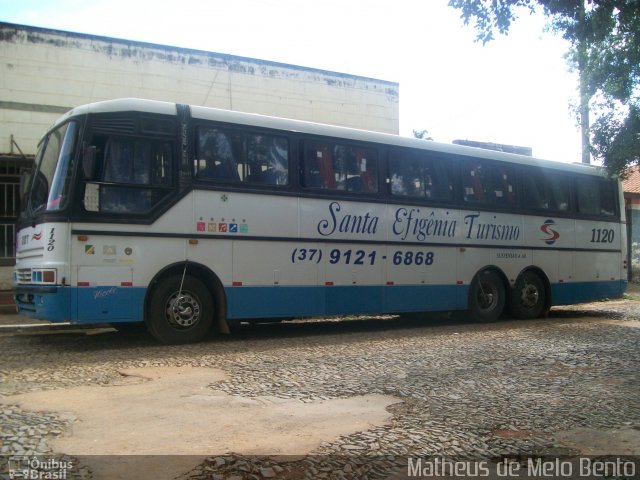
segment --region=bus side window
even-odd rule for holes
[[[172,185],[172,146],[171,142],[140,138],[118,137],[97,137],[93,139],[96,145],[104,145],[104,149],[98,147],[96,151],[103,151],[102,166],[98,178],[89,180],[85,187],[84,208],[88,211],[99,211],[112,213],[135,214],[148,212],[155,204],[167,195]]]
[[[333,166],[338,190],[346,190],[352,192],[376,193],[377,189],[377,156],[375,151],[373,150],[342,145],[335,145],[333,159],[334,159]]]
[[[374,150],[359,148],[355,150],[355,160],[361,186],[361,191],[365,193],[376,193],[378,189],[377,154]]]
[[[577,208],[579,212],[592,215],[598,215],[611,216],[615,214],[615,207],[614,190],[611,183],[601,178],[583,175],[576,179]]]
[[[449,201],[453,200],[453,168],[452,159],[448,157],[439,157],[427,158],[424,163],[424,185],[426,198],[436,201]]]
[[[425,197],[424,182],[424,161],[416,154],[398,150],[390,152],[389,166],[390,170],[389,172],[391,187],[391,194],[396,196]]]
[[[196,176],[208,180],[216,180],[239,181],[240,177],[236,155],[238,151],[242,152],[242,140],[236,135],[212,128],[200,128],[198,131],[198,140],[196,152]]]
[[[324,144],[312,142],[308,142],[304,150],[305,154],[303,161],[303,177],[305,187],[310,188],[335,189],[337,184],[333,168],[333,162],[331,148],[328,144]]]
[[[515,175],[513,169],[506,166],[493,166],[493,203],[501,205],[507,205],[511,206],[516,204]]]
[[[483,164],[468,162],[463,162],[462,173],[463,198],[465,202],[472,203],[486,203],[486,191],[490,186],[485,172],[486,172]]]
[[[557,173],[549,174],[539,170],[528,168],[523,170],[522,181],[524,207],[539,210],[565,212],[569,210],[570,204],[569,200],[570,196],[570,184],[567,177]]]
[[[377,152],[372,149],[354,146],[321,142],[305,142],[302,172],[303,183],[306,188],[315,188],[344,191],[359,193],[374,193],[378,191]]]
[[[602,179],[604,180],[600,180],[601,195],[600,214],[603,215],[611,216],[615,215],[616,211],[616,190],[614,182]]]
[[[286,138],[276,137],[268,135],[257,135],[251,134],[247,136],[247,172],[245,180],[249,183],[268,185],[288,185],[288,173],[289,169],[288,154],[288,142]]]
[[[541,182],[542,183],[547,185],[547,190],[546,194],[548,200],[549,208],[558,211],[565,212],[569,210],[570,206],[570,196],[571,188],[569,179],[565,176],[558,175],[550,176],[543,176]]]
[[[513,169],[506,166],[498,165],[483,161],[476,161],[471,161],[463,162],[462,175],[463,197],[465,202],[472,203],[478,203],[507,206],[512,206],[516,204],[515,175]]]
[[[549,209],[549,204],[545,190],[547,190],[539,175],[536,175],[532,172],[527,172],[523,176],[523,195],[525,208],[540,209]]]

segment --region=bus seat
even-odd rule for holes
[[[359,192],[362,191],[362,184],[361,177],[359,176],[354,176],[352,177],[347,179],[347,191]]]

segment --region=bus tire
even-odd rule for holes
[[[182,275],[174,275],[161,280],[153,291],[149,300],[147,316],[147,325],[150,332],[159,342],[167,344],[182,344],[200,341],[211,331],[214,317],[214,304],[211,294],[202,281],[195,277],[186,274],[182,283]],[[180,292],[181,282],[183,287]]]
[[[544,284],[540,277],[535,272],[527,271],[520,275],[510,296],[509,309],[512,316],[518,319],[532,319],[537,318],[542,315],[546,305],[546,297]]]
[[[475,276],[470,286],[469,297],[469,314],[474,321],[483,322],[492,322],[497,320],[503,312],[506,300],[504,284],[498,274],[489,270],[481,272]]]

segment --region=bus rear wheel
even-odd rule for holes
[[[511,315],[518,319],[533,319],[538,317],[543,313],[546,303],[545,287],[538,274],[528,271],[520,275],[511,294],[509,308]]]
[[[197,278],[187,275],[182,280],[182,275],[175,275],[161,280],[152,293],[148,303],[147,324],[150,332],[159,342],[167,344],[180,344],[197,342],[203,339],[212,329],[214,306],[212,296],[202,281]]]
[[[475,276],[470,286],[469,299],[469,313],[472,319],[479,322],[492,322],[498,319],[501,315],[504,309],[505,303],[505,287],[500,277],[495,273],[491,271],[484,271]]]

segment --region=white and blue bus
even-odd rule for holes
[[[626,286],[626,234],[622,192],[618,180],[608,178],[596,167],[557,163],[522,156],[344,128],[194,106],[126,98],[80,106],[61,117],[43,137],[33,171],[22,184],[15,278],[18,312],[40,319],[78,324],[144,324],[161,343],[196,342],[212,331],[228,332],[229,322],[331,315],[465,310],[472,319],[492,322],[504,314],[527,319],[544,315],[552,305],[569,304],[622,295]]]

